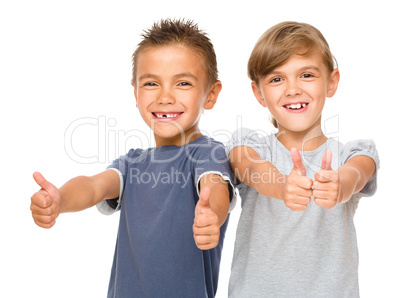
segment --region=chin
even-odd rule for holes
[[[290,124],[290,125],[283,126],[285,125],[280,125],[280,130],[283,131],[287,131],[291,132],[298,133],[308,132],[312,127],[312,126],[296,124]]]

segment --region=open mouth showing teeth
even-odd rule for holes
[[[151,113],[157,118],[173,118],[177,117],[183,113]]]
[[[297,110],[305,107],[309,104],[307,103],[298,103],[296,104],[292,104],[283,106],[285,107],[285,108],[293,110]]]

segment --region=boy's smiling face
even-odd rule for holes
[[[207,75],[204,65],[204,59],[195,51],[184,45],[167,45],[147,48],[139,55],[137,65],[137,79],[134,85],[134,91],[138,108],[143,119],[154,132],[157,147],[164,145],[183,145],[195,139],[201,135],[198,126],[199,120],[203,110],[212,108],[222,87],[219,81],[207,87]]]
[[[276,68],[270,73],[260,80],[259,84],[252,83],[253,90],[256,97],[260,104],[268,108],[273,116],[277,120],[279,131],[304,132],[320,124],[322,112],[326,97],[331,97],[335,94],[339,80],[339,71],[336,69],[330,74],[324,63],[322,57],[318,51],[314,51],[308,55],[294,55],[284,64]]]

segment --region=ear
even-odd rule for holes
[[[257,83],[253,81],[251,84],[252,89],[255,96],[257,100],[263,107],[267,107],[266,103],[260,88]]]
[[[335,95],[335,94],[337,90],[340,78],[340,74],[338,69],[334,69],[330,75],[329,83],[326,96],[329,98]]]
[[[133,81],[131,81],[131,84],[134,88],[134,94],[136,101],[136,106],[138,109],[138,102],[136,88],[135,83],[134,85]]]
[[[213,108],[217,100],[219,94],[222,88],[222,84],[221,81],[216,81],[212,86],[207,96],[206,101],[204,105],[204,109],[209,110]]]

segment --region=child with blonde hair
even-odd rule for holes
[[[353,218],[361,196],[372,196],[376,190],[376,175],[379,165],[379,159],[373,140],[359,140],[343,144],[332,138],[326,138],[321,127],[321,115],[327,97],[332,97],[336,92],[340,76],[326,40],[316,28],[308,24],[293,22],[284,22],[274,26],[264,33],[256,44],[249,59],[248,74],[252,81],[252,89],[256,98],[261,105],[268,108],[278,129],[277,133],[262,136],[251,130],[241,129],[235,133],[227,148],[232,168],[238,178],[242,209],[237,231],[229,289],[230,297],[358,297],[358,255],[356,235]]]

